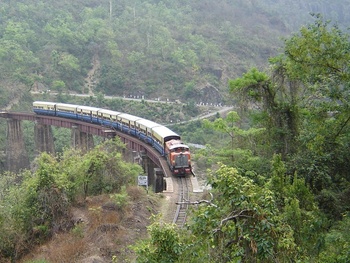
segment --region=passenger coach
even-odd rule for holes
[[[35,101],[33,104],[33,110],[36,114],[53,116],[72,119],[96,124],[106,126],[133,136],[153,146],[160,154],[166,158],[171,170],[174,175],[185,175],[191,173],[191,161],[189,148],[182,143],[180,136],[168,128],[158,123],[129,114],[110,110],[93,107],[70,104],[39,101]],[[170,141],[172,146],[169,149]]]

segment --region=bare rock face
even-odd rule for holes
[[[205,71],[213,75],[219,80],[222,78],[223,73],[223,69],[222,69],[218,67],[208,67],[210,68],[206,68]]]
[[[199,86],[198,95],[198,100],[200,100],[199,103],[204,104],[211,104],[216,105],[222,103],[223,99],[221,94],[219,90],[216,87],[209,83],[206,83],[204,86],[200,87]]]

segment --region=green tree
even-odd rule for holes
[[[148,227],[148,231],[150,235],[150,239],[142,241],[133,247],[137,255],[137,262],[142,263],[165,263],[178,262],[181,255],[185,246],[180,240],[180,235],[175,225],[171,224],[165,224],[160,222],[158,217],[158,220]]]
[[[60,94],[63,91],[66,86],[64,82],[65,81],[60,80],[57,80],[53,81],[52,85],[52,89],[55,90],[57,90]]]
[[[292,176],[287,173],[287,168],[280,155],[274,155],[271,164],[271,177],[265,186],[273,192],[274,194],[277,206],[280,212],[280,219],[288,224],[292,228],[294,240],[298,247],[299,253],[303,258],[314,258],[323,249],[323,241],[325,229],[328,227],[328,222],[317,206],[316,199],[307,185],[304,178],[298,178],[296,174]]]
[[[57,160],[46,153],[42,153],[37,160],[38,169],[35,172],[33,177],[25,181],[26,197],[24,201],[25,208],[28,212],[25,223],[28,228],[27,231],[37,231],[37,237],[41,238],[45,238],[50,235],[55,227],[58,226],[63,227],[65,220],[67,224],[69,220],[67,217],[69,213],[68,209],[69,203],[66,197],[65,186],[60,184],[61,181],[59,180],[60,174]]]
[[[335,224],[330,230],[325,239],[325,249],[319,256],[317,262],[338,263],[342,263],[349,262],[350,258],[350,236],[348,230],[350,226],[350,220],[346,215],[342,221]]]
[[[0,198],[0,204],[2,208],[0,219],[0,255],[15,261],[35,243],[42,242],[52,235],[53,232],[59,229],[65,230],[70,225],[68,205],[69,207],[69,202],[65,193],[65,187],[61,183],[57,160],[44,152],[36,161],[36,170],[33,174],[26,170],[18,176],[14,184],[7,186],[6,195]]]
[[[282,153],[283,160],[288,160],[287,169],[292,174],[297,171],[298,176],[304,177],[314,191],[318,192],[325,188],[330,188],[335,182],[341,191],[345,190],[340,180],[349,181],[349,162],[346,156],[349,143],[350,114],[349,109],[349,73],[348,64],[349,56],[348,52],[349,46],[348,35],[342,33],[336,25],[332,26],[320,16],[316,16],[315,23],[301,28],[300,32],[285,41],[285,50],[284,54],[270,60],[272,68],[269,74],[252,69],[241,77],[230,82],[231,93],[238,95],[242,104],[250,107],[254,104],[263,110],[261,116],[262,123],[267,130],[269,135],[268,144],[272,146],[272,152]]]
[[[254,166],[261,162],[260,158],[257,156],[258,150],[257,144],[259,143],[259,138],[265,129],[261,128],[256,128],[242,129],[242,121],[239,115],[234,111],[230,111],[224,119],[220,117],[211,122],[208,120],[203,121],[205,128],[213,130],[224,135],[224,137],[219,139],[223,142],[222,147],[218,147],[216,154],[218,158],[218,161],[227,163],[231,166],[235,166],[243,171],[250,171],[254,170]]]
[[[279,86],[274,80],[274,78],[270,77],[265,73],[261,72],[254,68],[241,77],[229,82],[231,92],[237,95],[242,106],[246,108],[252,105],[252,103],[261,106],[265,123],[264,125],[267,129],[270,136],[269,142],[274,150],[284,155],[284,157],[295,152],[296,148],[296,139],[298,135],[299,128],[297,100],[298,96],[296,84],[292,83],[288,83],[285,85],[282,80]]]
[[[35,77],[32,73],[35,71],[38,61],[37,59],[31,51],[24,47],[23,47],[16,42],[12,40],[0,39],[1,48],[0,51],[0,60],[4,66],[1,67],[3,73],[2,75],[2,79],[5,80],[19,81],[28,86],[30,86],[34,83]]]
[[[317,16],[314,24],[301,29],[299,34],[286,41],[286,57],[276,63],[278,69],[284,68],[285,75],[302,83],[305,88],[302,108],[303,128],[299,138],[300,146],[300,154],[296,159],[296,166],[300,167],[303,173],[308,173],[308,181],[315,191],[319,191],[342,178],[348,181],[350,180],[347,150],[349,143],[350,120],[349,89],[350,72],[348,66],[349,55],[348,50],[350,46],[349,36],[345,34],[335,25],[331,26],[329,21],[324,22],[321,16]],[[311,171],[305,171],[311,167]]]
[[[0,182],[1,187],[0,202],[1,209],[0,218],[0,252],[1,258],[6,258],[15,259],[17,254],[24,250],[26,246],[25,241],[26,243],[27,236],[23,229],[23,213],[23,201],[25,196],[25,192],[21,187],[15,186],[15,182],[20,181],[21,176],[13,174],[6,173],[1,175]]]
[[[240,175],[236,169],[221,165],[217,171],[211,173],[208,182],[213,187],[213,200],[209,202],[204,202],[195,213],[193,221],[190,225],[191,230],[198,240],[198,244],[202,244],[202,249],[206,250],[210,260],[207,262],[233,262],[237,261],[250,262],[268,262],[276,260],[286,261],[295,259],[297,246],[294,241],[292,228],[280,219],[274,196],[272,192],[266,188],[257,186],[252,180]]]
[[[138,165],[134,164],[129,164],[124,161],[122,157],[122,152],[125,147],[117,137],[115,140],[108,140],[86,153],[80,167],[82,169],[79,177],[77,178],[83,190],[84,196],[91,195],[95,195],[103,193],[119,192],[122,186],[125,186],[136,181],[136,177],[141,173],[142,168]]]
[[[57,69],[62,77],[62,79],[71,80],[80,72],[80,67],[78,57],[77,59],[74,55],[64,52],[59,55],[59,58],[57,62]]]
[[[203,121],[205,126],[214,128],[215,129],[224,133],[229,136],[230,142],[230,156],[232,164],[234,161],[234,141],[235,137],[237,134],[239,129],[237,125],[237,123],[240,119],[240,118],[236,112],[232,111],[228,113],[226,119],[220,118],[217,119],[212,123],[207,120]]]
[[[128,200],[123,187],[135,182],[137,176],[142,170],[140,166],[126,163],[123,159],[122,152],[125,147],[119,140],[108,140],[85,155],[75,150],[66,150],[57,158],[43,152],[34,162],[35,172],[25,171],[17,176],[8,174],[0,177],[0,205],[1,209],[0,218],[0,256],[15,261],[34,244],[42,242],[59,230],[68,230],[71,226],[69,208],[72,203],[82,199],[88,194],[113,193],[121,193],[116,196],[121,206]]]

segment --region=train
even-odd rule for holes
[[[94,107],[54,102],[34,101],[33,104],[33,110],[35,114],[53,116],[78,120],[104,126],[133,136],[155,148],[166,160],[173,175],[176,176],[185,176],[192,173],[190,148],[182,142],[180,135],[174,132],[167,127],[147,119],[146,119],[129,114],[111,110]]]

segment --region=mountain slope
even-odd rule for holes
[[[16,83],[21,83],[29,89],[36,87],[43,90],[49,89],[61,92],[72,91],[81,93],[98,92],[109,95],[141,95],[148,98],[163,97],[174,99],[198,101],[209,100],[200,96],[200,91],[209,85],[214,86],[223,96],[226,92],[228,79],[237,77],[251,67],[265,67],[268,58],[277,54],[283,44],[282,37],[286,37],[311,18],[309,12],[322,12],[326,17],[345,25],[349,22],[349,0],[337,1],[289,1],[219,0],[214,2],[209,0],[179,1],[136,0],[132,2],[125,0],[98,1],[94,0],[80,1],[51,1],[33,0],[29,1],[4,2],[0,10],[0,65],[2,73],[0,81],[5,89]],[[94,72],[92,86],[88,87],[85,81],[94,63],[100,63],[100,69]]]

